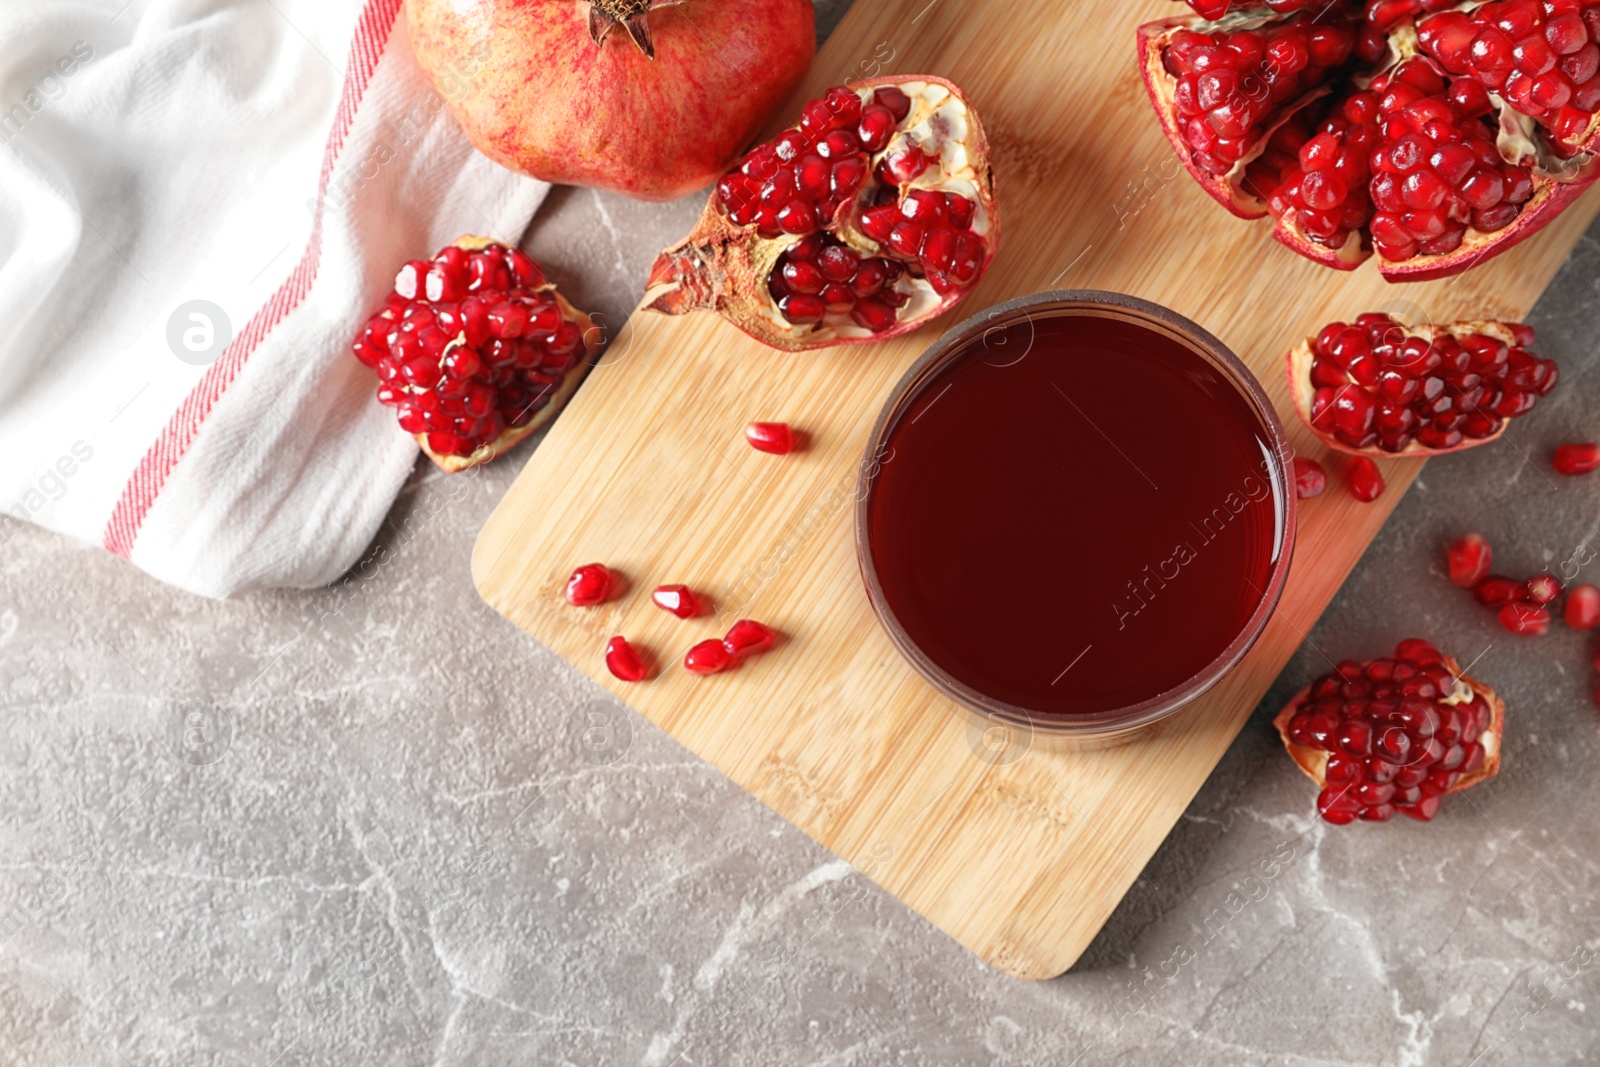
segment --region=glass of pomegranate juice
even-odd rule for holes
[[[1290,452],[1275,411],[1251,372],[1215,338],[1187,319],[1155,304],[1109,292],[1046,292],[994,307],[948,332],[917,361],[894,390],[871,434],[855,511],[858,557],[873,607],[899,649],[942,692],[980,713],[1060,736],[1081,748],[1121,742],[1148,730],[1204,693],[1238,663],[1265,627],[1286,582],[1294,540],[1295,498],[1286,468]]]

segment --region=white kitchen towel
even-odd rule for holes
[[[406,40],[400,0],[10,0],[0,4],[0,455],[0,511],[109,549],[165,582],[215,598],[263,587],[312,587],[332,581],[354,564],[377,530],[416,457],[416,446],[374,398],[375,376],[348,353],[357,326],[379,305],[399,265],[471,232],[515,244],[549,187],[498,167],[472,149],[417,66]],[[465,55],[447,92],[474,92],[475,59]]]

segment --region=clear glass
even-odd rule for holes
[[[897,647],[917,671],[944,694],[992,722],[1034,735],[1048,736],[1070,748],[1094,748],[1123,743],[1151,731],[1216,685],[1249,651],[1272,616],[1286,583],[1293,553],[1296,519],[1290,448],[1276,412],[1254,375],[1224,344],[1193,322],[1164,307],[1131,296],[1099,291],[1050,291],[1012,300],[972,317],[940,337],[914,364],[893,390],[870,434],[858,484],[855,525],[858,562],[874,611]],[[894,614],[878,576],[869,543],[869,515],[879,458],[902,415],[951,361],[965,354],[973,343],[991,344],[1008,327],[1046,317],[1076,315],[1119,318],[1172,338],[1209,363],[1237,389],[1257,419],[1259,432],[1273,452],[1274,498],[1283,502],[1276,554],[1262,598],[1239,635],[1205,667],[1177,686],[1133,706],[1082,716],[1042,715],[991,697],[954,678],[915,644]]]

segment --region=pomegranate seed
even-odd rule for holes
[[[768,627],[761,623],[751,620],[739,620],[730,629],[721,642],[730,656],[737,658],[746,655],[762,653],[770,649],[775,641],[775,633]]]
[[[1492,564],[1492,548],[1482,536],[1476,533],[1468,533],[1450,545],[1447,551],[1447,562],[1450,578],[1455,585],[1465,588],[1474,588],[1486,578]]]
[[[1326,488],[1326,472],[1320,463],[1309,458],[1297,456],[1293,461],[1293,467],[1297,498],[1307,499],[1320,495]]]
[[[1563,590],[1563,584],[1553,575],[1546,573],[1532,577],[1525,583],[1526,599],[1534,604],[1542,606],[1550,603],[1559,597]]]
[[[578,567],[571,575],[565,589],[565,595],[568,602],[575,606],[592,606],[602,603],[609,597],[614,584],[611,572],[603,564],[593,563]]]
[[[625,638],[619,635],[611,638],[606,645],[605,661],[609,671],[619,680],[627,682],[637,682],[645,680],[649,674],[649,669],[641,657]]]
[[[1540,636],[1548,633],[1551,620],[1550,613],[1545,607],[1524,601],[1514,600],[1504,605],[1497,614],[1504,629],[1516,634],[1531,636]]]
[[[778,455],[783,455],[792,452],[796,445],[795,436],[790,426],[784,423],[766,422],[752,422],[745,428],[745,436],[750,445],[758,451]]]
[[[721,641],[710,639],[696,644],[685,655],[684,668],[694,674],[707,675],[718,673],[727,668],[734,660]]]
[[[1600,590],[1589,584],[1583,584],[1573,588],[1568,595],[1564,610],[1564,620],[1569,627],[1580,630],[1590,630],[1600,624]]]
[[[1367,456],[1353,456],[1346,464],[1347,483],[1351,493],[1357,500],[1364,502],[1374,502],[1385,490],[1386,484],[1376,464]]]
[[[1562,475],[1573,476],[1591,472],[1600,467],[1600,445],[1593,443],[1565,444],[1558,447],[1553,458],[1553,468]]]
[[[681,619],[687,619],[699,614],[701,606],[697,596],[687,586],[677,584],[659,586],[652,593],[652,600],[657,606]]]
[[[1524,597],[1526,593],[1526,584],[1503,576],[1491,575],[1478,583],[1474,588],[1474,595],[1479,603],[1489,607],[1498,608],[1514,600]]]

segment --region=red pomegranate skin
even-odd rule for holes
[[[549,182],[611,189],[648,202],[670,200],[703,188],[722,175],[804,77],[816,48],[812,0],[691,0],[681,5],[655,8],[648,14],[656,58],[647,57],[618,24],[598,47],[589,35],[589,0],[405,0],[410,39],[420,63],[474,145],[501,165]]]

